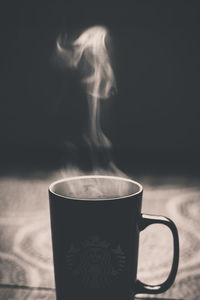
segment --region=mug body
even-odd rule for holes
[[[136,281],[138,254],[138,245],[139,233],[138,224],[141,212],[142,190],[142,186],[133,180],[118,177],[100,176],[83,176],[61,180],[54,183],[49,187],[50,211],[54,264],[56,288],[57,300],[76,300],[85,299],[90,300],[130,299],[130,295],[134,294],[134,289]],[[84,192],[76,193],[76,185],[80,182],[86,182],[80,187],[85,189],[85,185],[87,186]],[[112,190],[119,186],[123,182],[123,190],[119,193]],[[98,179],[98,185],[103,187],[101,193],[98,191],[93,192],[96,185]],[[74,184],[75,192],[71,193],[70,183]],[[89,178],[89,188],[92,184],[92,189],[88,188],[87,182]],[[108,188],[105,188],[105,183]]]

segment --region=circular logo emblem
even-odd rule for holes
[[[100,288],[108,286],[112,282],[117,279],[124,268],[126,259],[123,251],[119,245],[116,247],[112,247],[111,243],[100,239],[98,236],[93,236],[77,244],[71,243],[66,256],[66,265],[67,269],[71,272],[72,276],[77,280],[84,286],[90,288]]]

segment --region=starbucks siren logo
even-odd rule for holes
[[[120,246],[114,247],[108,242],[102,240],[97,236],[93,236],[86,240],[82,241],[76,246],[73,242],[67,252],[66,259],[66,264],[67,270],[71,272],[74,279],[79,281],[84,287],[93,288],[100,288],[108,286],[112,282],[118,278],[120,274],[123,270],[125,265],[125,255]]]

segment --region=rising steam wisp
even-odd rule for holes
[[[85,86],[87,96],[89,112],[88,129],[85,139],[90,148],[93,164],[93,171],[89,174],[102,174],[107,175],[111,174],[118,175],[125,175],[120,171],[119,171],[112,161],[108,159],[107,168],[99,166],[98,159],[95,155],[95,149],[103,149],[105,155],[107,155],[110,149],[111,144],[102,131],[100,123],[100,99],[107,99],[116,88],[116,83],[106,45],[106,40],[108,36],[108,32],[106,28],[102,26],[94,26],[84,31],[78,38],[64,46],[61,38],[59,37],[57,41],[57,50],[58,54],[63,60],[66,66],[70,68],[75,68],[83,74],[82,82]],[[79,167],[73,166],[65,172],[65,176],[69,176],[86,175],[85,172],[80,170]]]
[[[63,47],[60,37],[57,42],[57,50],[64,60],[67,66],[72,68],[76,68],[84,73],[82,81],[86,88],[89,110],[88,137],[93,145],[97,147],[108,146],[109,142],[104,135],[101,129],[100,122],[100,106],[99,99],[104,99],[109,98],[111,92],[116,89],[116,85],[113,71],[111,65],[106,46],[106,38],[108,33],[105,27],[99,26],[95,26],[86,30],[75,40],[71,44],[70,48]]]

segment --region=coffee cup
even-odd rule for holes
[[[141,213],[143,187],[138,183],[130,179],[115,176],[99,175],[89,175],[87,176],[80,176],[62,179],[51,184],[49,188],[50,212],[54,265],[57,300],[78,300],[82,299],[93,300],[108,300],[112,299],[119,300],[127,300],[132,298],[136,294],[144,293],[147,294],[156,294],[161,293],[170,288],[176,276],[178,266],[179,254],[179,242],[177,229],[175,225],[170,219],[163,216],[156,216]],[[137,277],[138,255],[139,238],[140,232],[151,224],[161,224],[167,226],[172,233],[173,239],[173,257],[172,266],[167,279],[163,283],[156,285],[151,285],[143,283]]]

